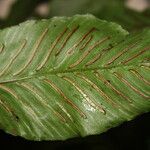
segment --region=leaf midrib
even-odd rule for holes
[[[0,84],[11,83],[16,82],[29,80],[35,78],[43,77],[49,75],[56,75],[56,77],[59,73],[59,75],[67,73],[71,73],[84,72],[91,71],[102,70],[106,70],[104,69],[108,70],[120,68],[133,67],[137,67],[146,66],[143,62],[139,62],[137,63],[126,65],[118,65],[116,66],[102,67],[89,68],[81,69],[83,68],[77,69],[64,70],[58,71],[59,70],[54,70],[47,72],[42,72],[41,74],[41,72],[33,74],[32,76],[26,76],[21,78],[15,79],[16,78],[8,80],[0,81]]]

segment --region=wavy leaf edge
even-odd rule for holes
[[[101,133],[125,121],[129,121],[139,114],[150,111],[149,94],[149,81],[148,77],[149,67],[149,51],[150,47],[149,43],[150,29],[131,35],[119,25],[98,19],[93,16],[89,15],[76,15],[73,17],[55,17],[49,20],[36,21],[32,20],[13,27],[0,30],[0,41],[1,42],[0,51],[0,113],[5,115],[0,117],[0,125],[5,131],[14,135],[19,135],[30,140],[64,140],[73,137],[80,136],[84,136]],[[19,35],[14,38],[13,35]]]

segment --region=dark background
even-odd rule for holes
[[[75,138],[64,141],[46,141],[38,142],[28,141],[24,139],[19,137],[15,137],[7,134],[2,131],[0,131],[0,147],[3,149],[21,149],[29,150],[27,149],[35,150],[33,149],[44,150],[81,150],[79,149],[86,150],[137,150],[150,150],[150,113],[146,113],[148,114],[144,114],[139,117],[138,117],[132,121],[124,123],[118,127],[111,129],[108,131],[100,135],[90,136],[83,138]]]

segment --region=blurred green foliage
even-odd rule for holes
[[[127,8],[125,4],[125,0],[74,0],[53,0],[51,3],[51,12],[50,16],[71,16],[77,14],[81,14],[90,13],[96,16],[101,19],[103,19],[109,21],[116,22],[121,25],[126,29],[129,31],[135,31],[141,29],[141,28],[150,27],[150,11],[148,10],[145,12],[141,13]]]
[[[8,18],[4,20],[0,20],[0,28],[8,27],[14,25],[15,25],[26,20],[27,19],[32,16],[33,13],[35,8],[39,3],[42,0],[17,0],[13,6],[12,5],[11,11],[8,17],[6,17]]]
[[[150,27],[150,9],[145,11],[146,12],[137,12],[126,7],[125,2],[125,0],[17,0],[15,4],[14,4],[11,12],[8,18],[4,21],[0,20],[0,27],[3,28],[8,26],[15,25],[26,20],[30,18],[41,19],[41,16],[38,15],[34,13],[34,11],[36,7],[39,3],[48,2],[49,2],[50,12],[51,13],[47,15],[48,17],[49,18],[55,16],[71,16],[77,14],[85,14],[90,13],[101,19],[109,21],[115,22],[121,25],[121,26],[129,31],[136,31],[142,29],[146,27]]]

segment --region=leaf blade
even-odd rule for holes
[[[147,66],[148,62],[149,51],[149,41],[150,31],[147,30],[135,35],[130,35],[118,25],[99,20],[90,15],[82,16],[78,15],[71,18],[56,18],[39,22],[33,21],[24,23],[17,27],[0,31],[0,40],[2,44],[6,43],[4,49],[0,55],[0,105],[0,110],[4,115],[0,117],[1,127],[7,132],[15,135],[19,135],[31,140],[62,140],[77,136],[84,136],[103,132],[125,121],[130,120],[139,114],[146,112],[150,110],[149,93],[149,70]],[[14,37],[9,35],[20,35]],[[142,50],[146,47],[146,51]]]

